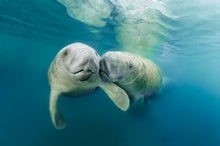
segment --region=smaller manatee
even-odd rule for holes
[[[162,82],[162,75],[160,70],[158,66],[148,59],[137,56],[127,52],[115,52],[111,51],[106,53],[101,57],[100,64],[100,74],[103,81],[109,83],[114,84],[126,92],[129,101],[125,103],[121,102],[115,105],[124,111],[134,109],[139,106],[144,102],[144,97],[148,97],[155,93],[161,88]],[[111,99],[114,103],[119,100],[120,102],[121,95],[119,94],[114,93],[114,89],[107,88],[112,91],[112,95],[109,96],[114,96],[114,98],[110,97]],[[125,94],[122,98],[126,98]],[[124,99],[123,99],[122,101],[128,101]],[[122,108],[122,107],[126,107],[127,108]]]
[[[80,43],[74,43],[67,46],[60,50],[52,62],[49,68],[48,73],[48,78],[51,89],[50,94],[50,98],[49,107],[52,121],[54,125],[57,129],[62,129],[65,127],[65,123],[61,114],[58,109],[57,104],[59,96],[61,95],[73,97],[82,95],[92,91],[97,88],[101,80],[99,73],[99,63],[100,57],[94,49],[87,45]]]

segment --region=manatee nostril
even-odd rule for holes
[[[85,50],[81,50],[80,55],[87,57],[85,56],[89,57],[88,56],[94,57],[95,56],[99,56],[97,52],[92,50],[88,50],[84,49]]]
[[[117,59],[115,58],[117,57],[113,54],[109,55],[109,58],[113,60]]]

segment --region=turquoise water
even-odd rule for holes
[[[111,0],[104,6],[110,7],[105,16],[104,24],[90,23],[74,18],[66,11],[66,7],[59,2],[50,0],[38,0],[31,2],[27,0],[19,0],[12,2],[5,0],[0,0],[0,109],[1,118],[0,123],[0,146],[7,146],[73,146],[187,146],[220,146],[220,75],[219,65],[220,61],[220,4],[217,0],[205,1],[188,0],[184,1],[164,0],[162,7],[160,2],[155,0],[147,14],[147,20],[143,15],[141,7],[138,12],[132,13],[126,6],[133,6],[132,3],[121,3]],[[145,103],[143,107],[134,112],[123,112],[117,109],[102,90],[98,90],[81,98],[62,98],[58,104],[64,115],[67,126],[64,130],[55,130],[50,119],[48,103],[49,99],[49,86],[47,80],[47,71],[50,63],[58,51],[65,46],[74,42],[80,42],[88,44],[97,50],[101,55],[110,50],[117,50],[133,52],[152,59],[160,67],[167,82],[159,93],[152,97],[150,101]],[[89,16],[98,20],[104,16],[95,15]],[[85,1],[75,1],[80,8],[82,2],[86,5]],[[140,6],[141,0],[136,0],[133,4]],[[95,6],[99,7],[100,1],[96,1]],[[138,21],[134,20],[134,15],[138,17]],[[136,7],[128,7],[135,10]]]

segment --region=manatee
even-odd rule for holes
[[[158,66],[150,60],[127,52],[109,51],[102,56],[100,60],[100,73],[101,79],[105,82],[113,84],[122,90],[124,90],[127,95],[127,97],[123,94],[123,98],[128,98],[127,100],[123,99],[122,101],[129,101],[125,103],[122,102],[115,105],[124,111],[137,109],[136,108],[144,103],[144,98],[150,97],[153,94],[157,92],[160,88],[162,84],[162,75],[160,70]],[[121,96],[120,94],[114,92],[113,89],[109,88],[105,90],[110,90],[114,93],[114,98],[109,97],[115,104],[115,100],[120,100]],[[128,108],[122,108],[122,106],[126,107]]]
[[[79,96],[90,92],[96,89],[101,80],[99,73],[99,63],[100,57],[98,53],[94,49],[87,45],[80,43],[74,43],[67,46],[60,50],[52,62],[49,68],[48,73],[48,80],[51,88],[50,95],[50,99],[49,106],[51,118],[54,125],[57,129],[62,129],[65,127],[65,123],[61,114],[58,109],[57,104],[59,96],[62,95],[66,96],[73,97]]]

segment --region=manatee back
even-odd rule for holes
[[[124,80],[121,82],[119,82],[119,86],[121,86],[129,95],[134,97],[143,96],[149,96],[158,91],[160,88],[162,84],[162,75],[160,70],[158,66],[150,60],[145,58],[128,53],[132,62],[134,62],[134,68],[136,76],[130,80]]]
[[[162,75],[161,71],[157,65],[150,60],[145,58],[142,58],[145,66],[145,80],[147,84],[147,91],[151,91],[152,92],[151,94],[155,93],[156,92],[161,88],[162,84]],[[144,94],[148,94],[147,92]]]

